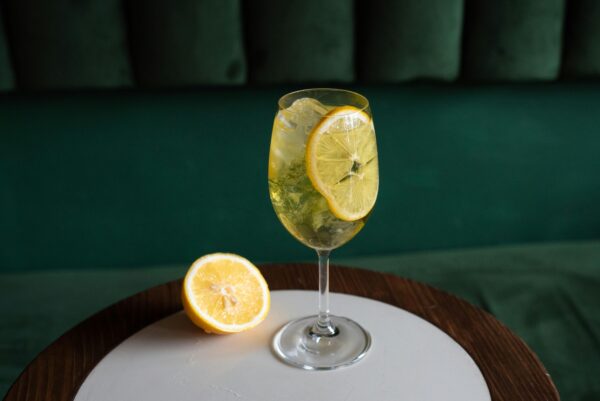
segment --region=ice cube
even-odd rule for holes
[[[313,98],[300,98],[293,102],[291,106],[285,110],[287,110],[296,114],[298,119],[303,120],[311,120],[310,122],[315,119],[319,119],[323,116],[329,111],[327,107],[317,100]]]
[[[274,143],[276,147],[274,150],[274,154],[282,163],[289,164],[296,160],[301,160],[304,156],[307,137],[313,128],[331,108],[312,98],[302,98],[294,101],[290,107],[279,111],[276,117],[276,125],[273,133],[276,137]]]
[[[300,98],[293,102],[291,106],[283,110],[279,114],[280,120],[284,126],[294,130],[300,126],[305,136],[319,120],[329,111],[328,107],[317,100],[312,98]]]

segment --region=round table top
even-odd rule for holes
[[[330,291],[350,294],[373,299],[399,307],[428,321],[445,332],[464,348],[478,366],[488,386],[492,400],[560,400],[558,392],[540,361],[524,342],[490,314],[454,296],[420,283],[387,274],[359,269],[331,266]],[[181,280],[176,280],[147,290],[120,301],[87,319],[63,335],[35,358],[14,383],[5,397],[5,401],[28,400],[63,401],[73,400],[79,388],[87,376],[100,360],[125,339],[152,323],[181,310]],[[317,289],[318,270],[314,265],[302,264],[271,264],[259,266],[272,290],[297,289]]]

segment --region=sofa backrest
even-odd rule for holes
[[[492,81],[547,80],[600,76],[600,2],[595,0],[368,0],[179,0],[175,1],[153,0],[5,0],[0,3],[0,90],[23,89],[155,87],[201,85],[238,85],[246,83],[399,82],[421,79],[452,81],[459,79]]]
[[[0,96],[0,270],[119,266],[191,262],[196,256],[215,251],[237,252],[257,261],[313,259],[314,255],[285,231],[272,210],[267,187],[267,164],[271,127],[278,97],[291,88],[250,89],[235,88],[194,91],[115,91],[92,93],[15,94]],[[371,101],[379,146],[381,189],[375,211],[361,234],[333,254],[337,257],[524,242],[600,238],[600,85],[556,84],[546,85],[465,86],[461,85],[358,87]]]

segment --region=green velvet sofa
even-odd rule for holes
[[[314,255],[285,232],[272,211],[267,190],[266,170],[271,126],[279,95],[306,86],[340,86],[357,90],[370,98],[379,144],[382,189],[374,212],[362,233],[334,254],[332,262],[389,272],[425,282],[463,297],[493,314],[526,340],[546,365],[564,400],[587,401],[600,399],[600,84],[600,23],[600,2],[593,0],[413,0],[331,1],[205,0],[99,0],[80,2],[61,0],[0,0],[0,397],[31,358],[65,330],[101,308],[125,296],[182,275],[196,256],[215,251],[233,251],[258,262],[314,260]]]

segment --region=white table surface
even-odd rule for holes
[[[350,317],[367,329],[373,337],[373,345],[366,357],[356,365],[332,371],[306,371],[286,365],[275,357],[271,349],[271,340],[276,331],[289,320],[316,313],[316,293],[312,291],[272,291],[271,310],[266,320],[256,328],[246,332],[226,336],[208,335],[193,325],[183,313],[177,313],[150,325],[126,340],[112,351],[97,365],[84,382],[74,401],[129,401],[133,400],[222,401],[318,400],[337,401],[367,400],[438,401],[488,401],[490,397],[484,378],[476,365],[463,348],[442,331],[419,317],[396,307],[366,298],[342,294],[331,294],[331,309],[334,314]]]

